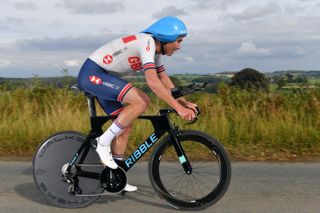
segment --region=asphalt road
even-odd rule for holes
[[[202,212],[263,213],[320,213],[320,163],[243,163],[232,163],[233,174],[229,189],[225,195],[218,203]],[[47,212],[79,212],[93,212],[97,213],[102,212],[128,212],[133,213],[150,212],[154,213],[161,212],[179,212],[170,208],[157,197],[150,185],[147,175],[147,165],[145,161],[137,164],[129,171],[128,176],[130,183],[137,185],[139,189],[135,192],[129,193],[124,196],[119,195],[105,196],[101,198],[91,206],[79,209],[64,209],[51,206],[42,196],[33,182],[31,162],[11,162],[1,161],[0,166],[0,213],[20,212],[24,213]]]

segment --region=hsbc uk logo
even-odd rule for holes
[[[113,56],[111,55],[106,55],[103,59],[103,63],[106,64],[111,64],[113,60]]]
[[[116,51],[112,54],[108,54],[104,56],[103,61],[104,64],[111,64],[113,61],[114,57],[115,57],[125,52],[128,48],[129,47],[125,47],[123,48],[122,48]]]
[[[101,84],[112,89],[119,90],[120,87],[114,84],[108,82],[104,82],[101,80],[102,79],[96,76],[89,76],[90,82],[96,85],[101,85]]]
[[[125,52],[128,48],[129,47],[125,47],[123,48],[122,48],[116,51],[111,55],[114,57],[115,57]]]
[[[95,76],[89,76],[90,81],[94,84],[97,85],[99,85],[103,83],[101,79],[99,77]]]

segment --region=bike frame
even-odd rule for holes
[[[179,130],[177,126],[173,125],[170,120],[168,114],[174,111],[171,109],[160,109],[160,115],[153,115],[139,116],[138,119],[145,119],[151,121],[154,128],[154,132],[126,159],[123,161],[117,161],[118,165],[126,172],[157,142],[167,132],[171,137],[175,149],[180,162],[184,169],[187,174],[191,174],[192,169],[188,160],[184,153],[184,152],[178,138],[179,134]],[[96,179],[100,179],[100,173],[89,172],[87,171],[83,171],[81,165],[84,161],[88,153],[92,147],[93,140],[103,134],[102,126],[111,119],[114,119],[118,116],[97,116],[96,113],[95,100],[94,102],[95,97],[85,92],[88,101],[89,111],[90,117],[91,129],[89,133],[80,147],[70,162],[68,170],[74,165],[77,169],[77,177],[84,177]],[[78,163],[75,162],[79,159]]]

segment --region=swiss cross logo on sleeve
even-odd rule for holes
[[[103,83],[101,79],[99,77],[95,76],[89,76],[90,81],[94,84],[99,85]]]
[[[108,54],[109,55],[107,55],[103,58],[103,62],[104,64],[108,64],[112,63],[113,59],[113,56]]]

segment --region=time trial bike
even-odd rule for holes
[[[53,205],[66,208],[78,208],[90,205],[101,196],[122,192],[127,182],[126,172],[131,169],[148,150],[156,144],[148,164],[148,173],[151,185],[162,201],[174,208],[184,210],[199,210],[207,208],[220,200],[227,190],[231,179],[231,166],[227,153],[221,143],[206,133],[194,130],[181,130],[170,118],[170,114],[175,113],[174,109],[160,109],[158,115],[142,115],[137,119],[147,119],[153,124],[154,131],[130,156],[123,161],[116,161],[119,165],[117,169],[113,169],[106,167],[101,163],[98,155],[95,150],[97,137],[103,134],[102,126],[115,116],[97,116],[94,96],[85,92],[88,102],[91,126],[91,131],[87,134],[75,131],[64,131],[53,134],[39,145],[33,158],[33,175],[35,183],[48,201]],[[203,89],[206,84],[173,88],[172,93],[173,97],[177,98]],[[197,119],[200,113],[198,109]]]

